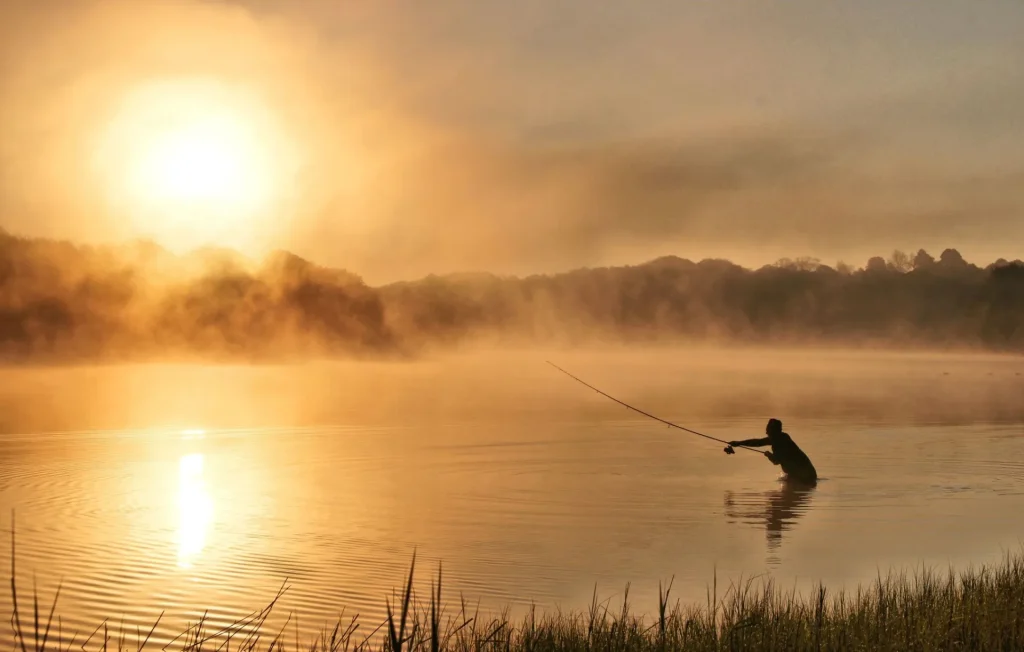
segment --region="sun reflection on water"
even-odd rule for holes
[[[179,463],[179,490],[178,495],[179,517],[178,542],[178,568],[191,568],[193,561],[204,548],[209,527],[212,521],[213,505],[203,477],[204,465],[204,455],[197,453],[182,456]]]

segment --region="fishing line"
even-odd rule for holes
[[[766,455],[764,451],[759,450],[745,446],[731,446],[728,441],[722,440],[712,436],[704,434],[666,420],[639,409],[620,400],[591,385],[550,361],[545,361],[550,365],[576,381],[615,402],[627,408],[645,416],[670,426],[701,437],[721,443],[726,444],[727,448],[727,453],[734,448],[739,448],[751,451],[759,454]]]

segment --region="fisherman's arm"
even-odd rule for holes
[[[731,446],[740,446],[751,447],[766,446],[770,444],[770,438],[762,438],[760,439],[754,439],[731,441],[727,443]]]

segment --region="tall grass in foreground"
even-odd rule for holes
[[[770,581],[733,584],[719,597],[716,583],[708,592],[707,604],[698,606],[669,605],[671,586],[659,587],[658,613],[651,619],[631,614],[627,585],[622,605],[613,608],[594,599],[587,612],[538,614],[533,609],[523,618],[514,622],[506,612],[486,616],[468,609],[463,598],[452,608],[445,609],[440,566],[425,601],[414,594],[415,553],[402,594],[386,601],[387,619],[374,627],[364,628],[356,616],[303,641],[288,634],[288,622],[282,629],[268,630],[267,619],[285,588],[266,607],[227,627],[211,628],[204,618],[186,627],[175,639],[161,646],[150,642],[160,619],[148,630],[111,632],[106,621],[88,635],[68,634],[54,618],[60,589],[42,620],[36,593],[26,606],[16,584],[12,541],[11,584],[13,642],[15,652],[132,652],[155,648],[188,652],[293,652],[489,650],[788,650],[1024,650],[1024,551],[1007,555],[1001,564],[960,573],[939,574],[923,569],[910,576],[892,573],[853,593],[830,593],[821,585],[809,596],[781,591]]]

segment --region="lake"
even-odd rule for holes
[[[636,611],[654,611],[659,582],[674,578],[673,596],[702,603],[716,573],[720,592],[730,583],[758,575],[801,590],[821,579],[833,589],[873,580],[879,571],[991,562],[1020,547],[1024,519],[1024,358],[1008,356],[851,351],[653,348],[640,350],[466,353],[415,362],[337,362],[252,366],[176,364],[0,370],[0,523],[6,531],[16,509],[17,573],[25,599],[35,575],[44,603],[62,580],[59,610],[64,631],[90,632],[105,618],[132,631],[166,611],[156,637],[165,640],[208,609],[212,622],[227,622],[263,606],[287,580],[280,616],[295,610],[302,630],[316,629],[344,613],[377,622],[384,614],[384,597],[401,585],[415,549],[420,588],[442,562],[446,595],[453,604],[461,591],[473,605],[581,609],[597,598],[620,602],[627,582]],[[779,469],[749,451],[725,456],[722,445],[648,420],[581,386],[544,363],[548,358],[616,397],[692,429],[726,440],[761,436],[768,417],[776,417],[815,463],[823,480],[813,491],[790,490],[778,481]],[[11,601],[0,602],[7,623]]]

